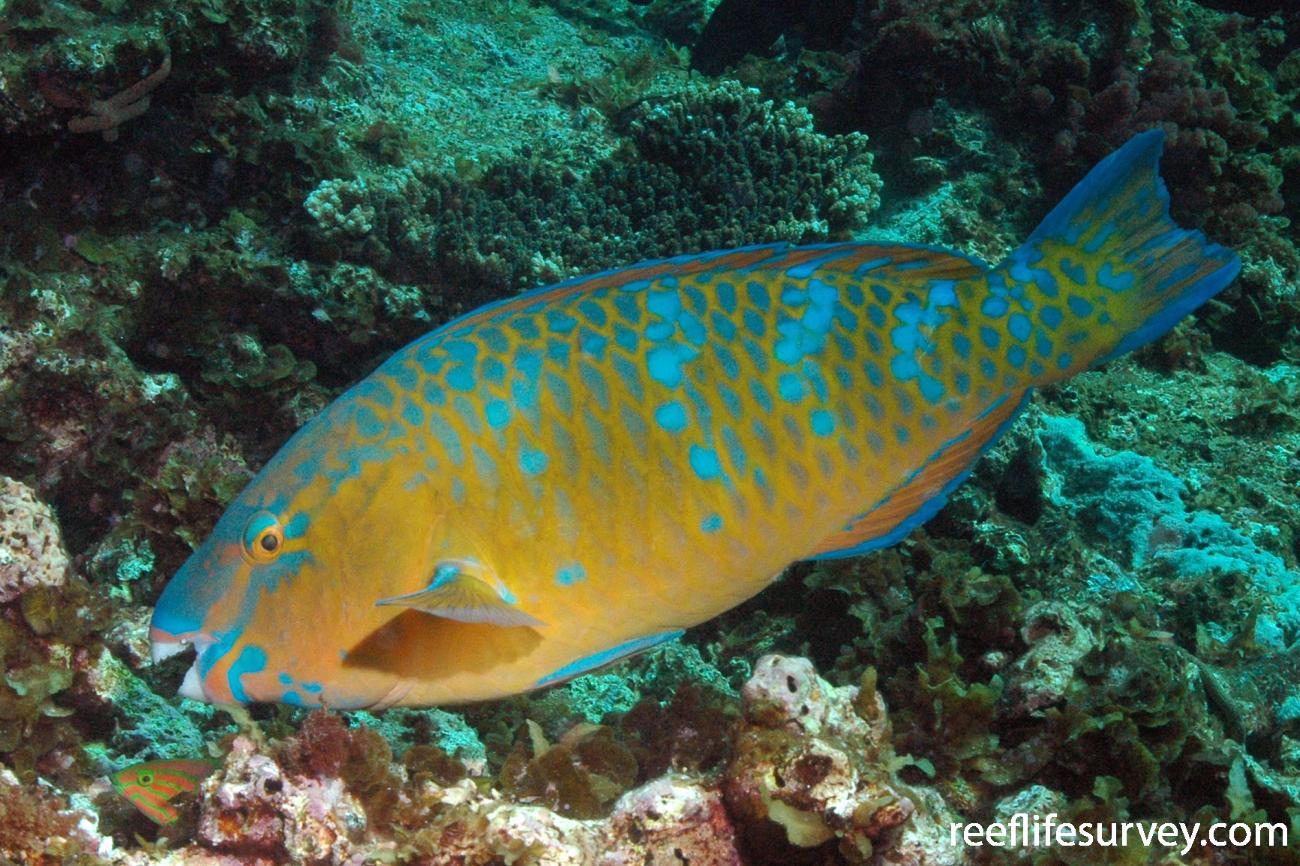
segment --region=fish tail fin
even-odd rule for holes
[[[989,294],[983,305],[983,318],[1001,319],[996,330],[1014,339],[1002,342],[1009,364],[1037,386],[1053,382],[1131,351],[1164,335],[1182,318],[1231,283],[1240,270],[1240,261],[1232,250],[1208,242],[1202,232],[1180,228],[1168,215],[1169,195],[1157,169],[1165,135],[1155,130],[1138,135],[1098,164],[1044,219],[1026,242],[989,273]]]

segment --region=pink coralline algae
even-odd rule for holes
[[[10,602],[34,586],[62,586],[67,576],[70,561],[62,543],[60,529],[49,507],[38,500],[29,486],[0,475],[0,603]]]
[[[273,759],[258,752],[252,740],[239,736],[234,742],[223,772],[207,785],[198,827],[199,842],[214,848],[270,857],[285,854],[294,862],[351,863],[355,839],[359,839],[368,824],[363,809],[339,779],[318,779],[287,776]]]

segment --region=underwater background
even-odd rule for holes
[[[557,0],[552,4],[474,0],[0,0],[0,863],[31,864],[1124,864],[1300,863],[1300,238],[1300,6],[1285,0]],[[1151,127],[1168,134],[1162,167],[1176,220],[1241,254],[1239,280],[1158,343],[1045,390],[936,517],[895,547],[851,560],[796,565],[760,596],[661,649],[555,689],[466,708],[339,713],[261,706],[240,717],[174,695],[185,665],[149,662],[147,618],[164,585],[240,489],[298,427],[403,344],[472,307],[539,285],[652,257],[771,241],[881,240],[933,244],[998,262],[1101,156]],[[1284,823],[1292,846],[963,848],[949,843],[949,825],[1019,813],[1058,813],[1065,820]],[[179,818],[161,826],[120,795],[122,774],[144,761],[198,761],[214,768],[173,801]]]

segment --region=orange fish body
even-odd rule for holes
[[[274,701],[341,708],[447,704],[493,698],[552,684],[656,644],[751,597],[794,559],[851,555],[891,544],[937,511],[977,457],[1008,424],[1030,391],[1153,340],[1236,277],[1236,255],[1171,222],[1157,167],[1162,135],[1141,135],[1097,166],[1009,259],[996,267],[937,249],[889,244],[771,245],[650,262],[549,287],[475,311],[402,349],[298,432],[241,494],[161,596],[151,628],[156,658],[193,643],[199,654],[181,692],[219,703]]]

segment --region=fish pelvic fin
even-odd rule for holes
[[[1022,382],[1027,371],[1031,385],[1044,385],[1105,362],[1159,338],[1185,316],[1231,283],[1241,268],[1235,252],[1207,241],[1202,232],[1180,228],[1168,215],[1169,195],[1158,171],[1165,133],[1154,130],[1138,135],[1096,165],[1050,213],[1024,243],[988,274],[988,290],[981,312],[988,326],[999,332],[1007,359]]]

